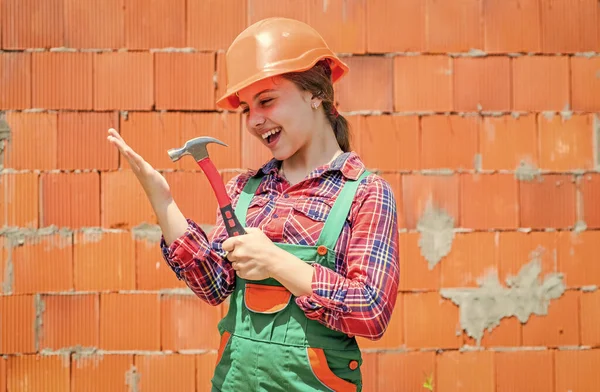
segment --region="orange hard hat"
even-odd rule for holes
[[[240,90],[260,80],[273,76],[291,72],[298,72],[308,70],[321,60],[330,59],[332,82],[338,81],[342,76],[348,72],[348,66],[341,61],[332,51],[318,32],[310,26],[297,20],[287,18],[275,17],[261,20],[251,25],[238,35],[226,52],[227,86],[226,93],[216,103],[217,107],[227,110],[236,109],[239,105],[239,99],[236,94]]]

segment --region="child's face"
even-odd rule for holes
[[[312,109],[311,104],[318,101],[312,99],[312,94],[306,91],[302,91],[293,83],[281,77],[273,77],[255,83],[238,92],[248,131],[260,139],[263,144],[269,148],[276,159],[283,160],[288,158],[310,142],[314,131],[316,110]]]

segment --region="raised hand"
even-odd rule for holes
[[[172,198],[169,185],[164,177],[138,154],[128,145],[117,131],[113,128],[109,129],[107,138],[109,142],[117,147],[122,155],[126,158],[132,170],[145,191],[153,206],[157,203],[168,201]]]

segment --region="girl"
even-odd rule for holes
[[[216,367],[212,381],[213,391],[360,391],[362,387],[361,367],[362,357],[355,336],[375,340],[381,338],[390,320],[396,300],[399,280],[397,219],[394,195],[388,183],[366,169],[359,156],[350,149],[347,121],[336,111],[333,86],[349,69],[337,58],[317,32],[306,24],[291,19],[269,18],[250,26],[235,39],[227,53],[227,92],[216,104],[226,110],[242,109],[248,130],[272,152],[273,158],[258,170],[250,170],[235,177],[226,186],[239,220],[248,229],[245,235],[228,238],[219,213],[213,230],[207,234],[191,219],[184,217],[173,200],[166,180],[127,145],[116,131],[110,129],[108,138],[127,159],[149,198],[163,233],[161,244],[164,257],[179,279],[183,279],[194,293],[209,304],[217,305],[229,298],[229,312],[218,324],[221,340]]]

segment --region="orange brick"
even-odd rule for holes
[[[558,350],[555,354],[555,385],[556,391],[582,391],[591,392],[595,391],[600,383],[600,372],[597,371],[600,367],[600,349],[594,349],[592,350]]]
[[[532,181],[520,181],[520,217],[521,227],[537,229],[552,228],[562,228],[571,227],[575,224],[576,218],[576,210],[575,206],[576,198],[576,191],[573,177],[568,175],[552,174],[540,176]]]
[[[363,380],[363,391],[371,391],[375,392],[379,391],[378,387],[378,383],[381,376],[378,365],[380,353],[374,352],[362,352],[362,358],[363,362],[361,366],[361,371]]]
[[[217,52],[216,55],[216,73],[215,78],[216,82],[215,95],[215,102],[219,99],[226,94],[227,88],[227,83],[226,60],[226,55],[222,52]]]
[[[435,352],[383,352],[379,354],[378,362],[379,368],[378,377],[378,391],[424,391],[423,387],[425,380],[431,376],[435,384],[437,384],[435,374]]]
[[[158,294],[132,294],[102,293],[100,299],[100,348],[106,350],[160,350],[160,306]]]
[[[565,56],[525,56],[512,59],[513,109],[520,111],[560,111],[570,107],[569,77],[569,59]]]
[[[182,128],[181,119],[183,115],[181,113],[171,112],[162,113],[158,112],[138,112],[128,114],[127,119],[122,119],[120,133],[125,142],[138,154],[152,166],[157,169],[171,169],[178,168],[176,163],[172,162],[168,155],[167,151],[171,148],[176,148],[181,147],[182,143],[180,134]],[[128,161],[120,154],[121,168],[130,168]],[[180,161],[187,160],[193,160],[191,157],[186,157]],[[116,148],[111,145],[110,148]]]
[[[377,2],[366,2],[366,37],[367,52],[372,53],[405,52],[420,52],[425,51],[426,29],[426,20],[425,16],[427,2],[420,0],[406,0],[401,2],[393,0],[381,0]]]
[[[423,293],[406,293],[403,295],[404,299],[404,322],[405,344],[407,348],[441,348],[445,349],[458,348],[461,344],[459,317],[459,309],[451,301],[443,299],[438,292],[427,292]]]
[[[104,170],[118,169],[119,156],[118,149],[106,141],[108,128],[119,130],[119,120],[117,112],[59,112],[57,123],[57,168],[63,170],[89,169]]]
[[[283,0],[275,2],[268,0],[248,0],[248,20],[250,25],[263,19],[271,17],[280,17],[296,19],[306,23],[308,23],[309,1]]]
[[[453,70],[452,59],[446,56],[438,55],[431,56],[394,56],[394,80],[393,84],[394,98],[394,111],[429,111],[444,112],[453,110]]]
[[[418,170],[420,154],[419,143],[419,118],[415,116],[397,116],[384,115],[380,116],[366,116],[364,129],[360,136],[361,148],[361,157],[366,166],[374,170],[389,172],[401,170]]]
[[[407,228],[412,229],[416,228],[417,223],[430,202],[434,207],[442,209],[454,219],[454,227],[460,226],[459,219],[459,175],[446,176],[411,174],[403,176],[402,188],[403,192],[404,214]]]
[[[593,141],[595,129],[592,115],[574,115],[570,118],[565,120],[560,116],[551,116],[539,115],[538,121],[539,127],[540,157],[540,165],[542,169],[553,171],[563,171],[579,169],[593,169],[595,165],[594,162],[594,152]]]
[[[461,181],[461,226],[465,228],[478,229],[500,229],[517,228],[519,224],[519,215],[518,182],[512,174],[494,174],[490,175],[472,174],[461,174]]]
[[[38,218],[39,210],[38,197],[39,199],[39,189],[38,174],[33,172],[27,173],[4,173],[0,174],[0,214],[2,225],[22,227],[37,228],[39,222]]]
[[[523,346],[545,346],[549,347],[566,346],[575,346],[580,345],[579,299],[581,292],[573,291],[567,291],[558,299],[550,300],[547,315],[540,315],[532,314],[528,320],[523,326]]]
[[[6,156],[5,167],[20,170],[26,169],[51,170],[56,168],[57,164],[57,115],[53,113],[35,113],[9,112],[5,118],[11,130],[10,138],[5,152]]]
[[[421,119],[421,167],[424,169],[436,169],[440,168],[453,169],[472,169],[475,167],[476,155],[478,151],[478,140],[480,124],[480,118],[472,116],[468,117],[454,116],[426,116]]]
[[[217,353],[205,353],[196,356],[196,369],[197,391],[209,391],[212,386],[211,380],[213,376],[215,365],[217,358]]]
[[[458,287],[477,287],[479,280],[485,278],[489,272],[493,272],[497,271],[498,261],[496,257],[496,233],[490,232],[473,232],[469,233],[457,233],[453,241],[451,250],[441,264],[441,287],[447,288]]]
[[[9,52],[0,53],[0,74],[4,76],[0,81],[0,108],[5,109],[25,109],[31,107],[31,53]]]
[[[245,29],[247,25],[247,9],[245,0],[187,0],[187,45],[198,50],[226,50],[233,41],[237,35]]]
[[[484,117],[479,140],[480,145],[479,150],[481,154],[481,168],[485,170],[515,170],[519,165],[521,161],[528,163],[534,166],[538,166],[538,159],[537,124],[535,115],[527,115],[516,118],[512,116],[492,117]]]
[[[241,142],[242,146],[241,151],[241,169],[257,169],[273,158],[271,151],[260,141],[258,137],[248,131],[246,127],[246,117],[242,117],[242,122],[243,126],[241,136]]]
[[[419,245],[420,233],[413,232],[413,233],[399,233],[400,269],[400,290],[404,291],[421,290],[438,290],[440,286],[440,279],[441,263],[436,264],[433,269],[429,269],[428,261],[423,256]]]
[[[156,108],[162,110],[209,110],[215,108],[215,88],[213,79],[215,71],[215,53],[166,53],[155,53],[155,86]]]
[[[600,346],[600,330],[597,325],[600,325],[600,314],[597,309],[600,309],[600,291],[597,290],[591,293],[582,293],[580,299],[581,344],[585,346],[596,347]]]
[[[338,110],[348,112],[352,111],[371,110],[385,111],[388,112],[393,110],[393,62],[392,58],[371,56],[361,56],[357,57],[346,57],[342,60],[349,66],[352,71],[342,79],[335,86],[338,105]],[[374,79],[372,75],[378,75]]]
[[[65,348],[78,346],[89,347],[97,347],[99,342],[99,299],[98,294],[78,295],[45,295],[41,297],[44,307],[44,311],[42,315],[42,330],[40,344],[40,349],[58,350]]]
[[[240,168],[241,158],[241,116],[236,113],[186,113],[181,115],[181,127],[180,145],[193,138],[200,136],[206,136],[216,138],[228,146],[223,146],[216,144],[209,144],[207,148],[210,155],[211,160],[218,170],[231,169],[235,169]],[[178,161],[176,168],[188,170],[202,171],[194,159],[187,157]]]
[[[361,135],[366,133],[366,116],[360,115],[347,115],[344,116],[347,121],[349,127],[350,143],[351,150],[355,151],[358,155],[362,156],[361,145]]]
[[[66,46],[73,48],[120,48],[124,47],[124,14],[123,0],[112,0],[99,2],[91,0],[84,1],[74,0],[65,0],[64,5],[64,12],[65,26],[64,24]]]
[[[23,245],[12,249],[12,260],[14,271],[13,293],[20,294],[30,294],[41,292],[54,292],[71,291],[73,287],[73,250],[71,233],[57,233],[47,235],[25,236]]]
[[[427,52],[463,52],[475,48],[483,48],[483,34],[481,20],[481,2],[477,0],[463,0],[459,2],[450,0],[427,1]]]
[[[393,350],[402,348],[404,341],[404,317],[402,297],[403,294],[399,294],[397,300],[391,319],[383,336],[381,339],[375,341],[360,337],[357,338],[359,345],[362,350],[367,349],[372,349]]]
[[[33,295],[13,295],[11,296],[0,296],[0,327],[0,351],[4,354],[13,354],[18,353],[23,354],[28,353],[32,353],[36,351],[37,335],[36,330],[37,326],[36,317],[36,303]]]
[[[64,10],[63,1],[59,0],[52,0],[40,2],[33,0],[2,0],[2,13],[3,18],[2,29],[2,48],[7,49],[50,48],[64,46]]]
[[[482,347],[518,347],[522,345],[522,323],[515,317],[511,317],[509,318],[502,318],[499,325],[494,327],[491,331],[487,329],[484,330],[479,346]],[[477,346],[477,341],[466,333],[463,336],[463,341],[464,345],[473,346]]]
[[[191,295],[185,296],[166,295],[161,297],[161,346],[163,350],[168,350],[177,351],[189,349],[216,350],[219,348],[220,336],[216,326],[222,317],[220,306],[212,306]],[[200,334],[196,331],[204,331]]]
[[[589,285],[596,285],[600,286],[600,264],[596,262],[600,249],[600,231],[586,231],[579,233],[574,233],[567,231],[558,233],[558,249],[559,271],[564,274],[567,287],[574,288]]]
[[[78,53],[42,52],[44,53],[32,53],[32,106],[36,108],[57,109],[92,110],[93,91],[92,85],[93,59],[93,53]]]
[[[156,392],[160,392],[169,390],[186,391],[192,391],[196,390],[195,363],[195,357],[192,355],[136,355],[134,360],[140,376],[138,385],[141,391]],[[165,377],[164,374],[178,374],[178,377]]]
[[[41,195],[40,200],[42,212],[40,222],[41,227],[53,225],[75,229],[90,226],[100,226],[100,180],[98,172],[61,173],[41,173],[40,178]]]
[[[187,288],[185,281],[177,279],[175,274],[163,258],[159,243],[153,240],[141,238],[140,234],[137,234],[138,237],[135,242],[136,272],[136,289],[141,290],[158,290],[174,288]]]
[[[600,58],[570,57],[571,77],[572,109],[576,111],[583,111],[596,112],[600,111]]]
[[[397,222],[398,228],[405,228],[404,209],[402,198],[402,175],[399,173],[380,173],[380,176],[387,182],[393,193],[395,201],[396,209]]]
[[[596,201],[600,200],[600,174],[588,173],[578,179],[579,181],[582,198],[583,210],[583,218],[588,228],[600,228],[600,204]]]
[[[120,170],[120,171],[101,173],[101,217],[102,227],[109,228],[130,228],[142,223],[148,223],[152,224],[157,223],[156,218],[150,203],[146,195],[134,174],[131,170]]]
[[[186,13],[185,0],[154,0],[151,7],[143,0],[124,0],[125,18],[125,46],[129,49],[139,49],[162,48],[176,47],[180,48],[186,46]]]
[[[540,5],[538,0],[531,0],[527,1],[517,0],[486,0],[484,7],[484,27],[485,51],[489,53],[507,53],[516,52],[535,53],[540,52],[541,48]]]
[[[78,391],[101,392],[105,391],[126,392],[131,391],[131,385],[127,385],[127,374],[130,372],[134,362],[133,355],[125,355],[121,354],[115,355],[103,354],[101,355],[86,355],[73,357],[71,381],[72,391]]]
[[[540,1],[541,8],[542,50],[548,53],[570,53],[591,51],[595,51],[599,47],[599,43],[597,33],[597,1],[593,0],[579,0],[575,2],[567,0]]]
[[[366,47],[365,9],[367,0],[359,0],[348,2],[345,0],[310,0],[308,7],[308,23],[320,33],[330,48],[337,53],[365,53]]]
[[[94,53],[94,110],[150,110],[154,104],[154,57],[152,53],[146,52],[113,52],[109,53]],[[135,15],[141,21],[140,14]]]
[[[6,367],[7,359],[3,356],[4,357],[0,357],[0,389],[4,391],[6,391],[7,377],[7,372]]]
[[[437,375],[436,392],[470,392],[495,391],[495,376],[494,359],[495,353],[488,351],[467,352],[449,351],[437,356],[436,371]]]
[[[535,259],[540,260],[541,270],[539,277],[541,282],[547,274],[559,272],[558,266],[557,253],[558,245],[556,232],[528,232],[530,233],[512,231],[514,232],[498,232],[498,273],[501,284],[505,285],[508,278],[517,276],[523,267]]]
[[[554,390],[554,383],[553,377],[549,377],[554,373],[554,356],[553,351],[543,350],[545,351],[531,351],[499,352],[495,353],[496,392],[511,392],[521,390],[525,390],[529,392],[546,392]],[[532,373],[530,369],[536,369]]]
[[[18,391],[22,390],[56,392],[66,392],[70,391],[70,358],[58,355],[47,356],[37,355],[27,355],[23,356],[9,356],[7,365],[8,369],[7,391]]]
[[[199,224],[214,224],[218,205],[212,189],[206,177],[203,173],[193,172],[168,172],[163,174],[170,186],[173,197],[182,213],[187,217],[192,219]]]
[[[94,229],[89,231],[77,232],[75,236],[74,251],[74,282],[76,291],[135,290],[135,252],[134,243],[129,232],[98,232]]]
[[[511,84],[510,59],[507,57],[486,57],[484,58],[456,58],[454,61],[454,107],[456,111],[475,111],[479,110],[490,111],[509,111],[511,107]]]

